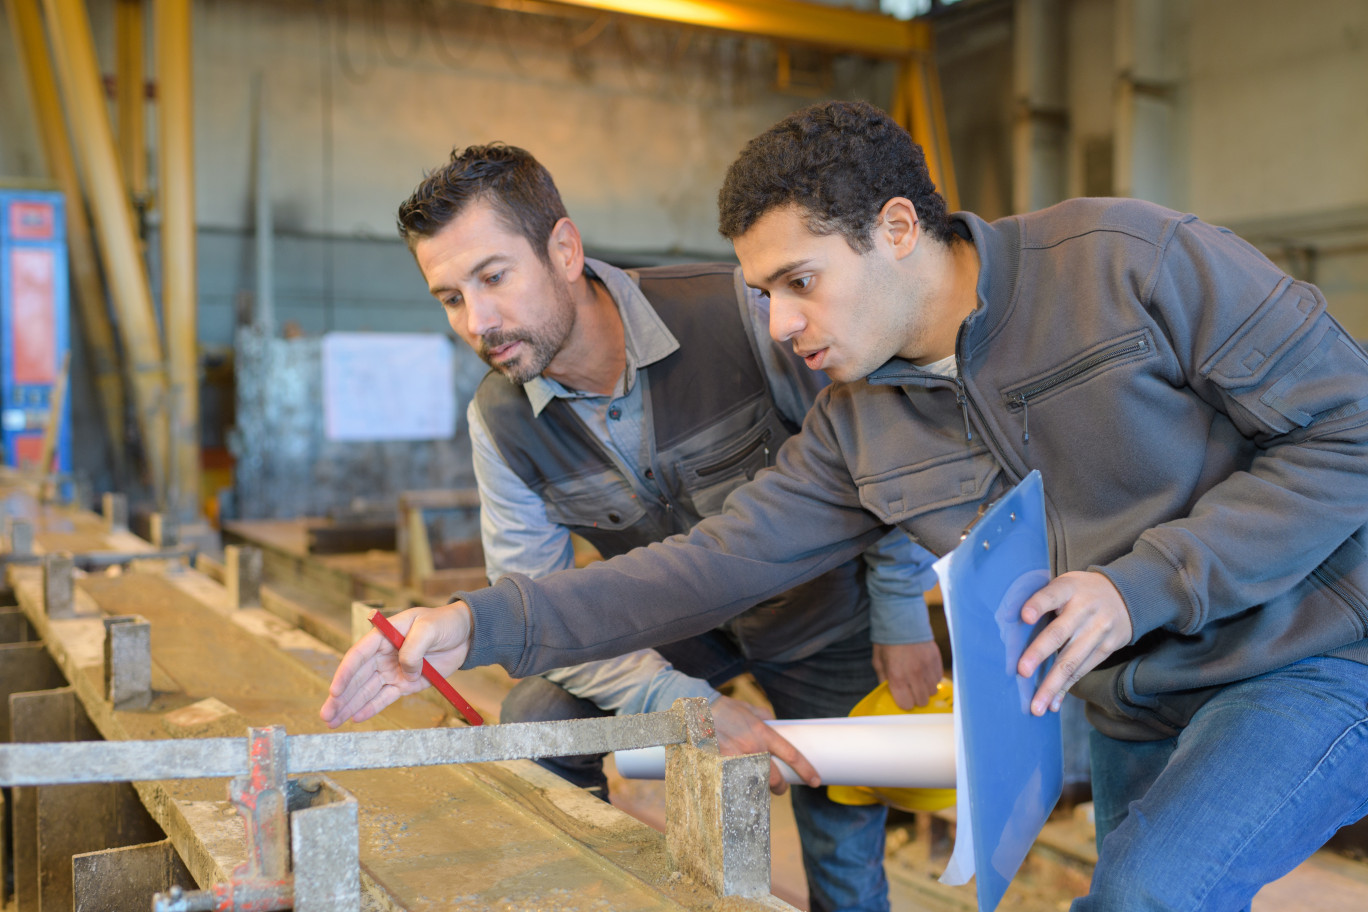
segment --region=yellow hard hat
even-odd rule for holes
[[[847,805],[864,805],[883,804],[893,808],[909,811],[931,812],[955,805],[956,790],[952,788],[872,788],[852,786],[828,786],[828,796],[834,802]],[[905,710],[898,706],[891,693],[887,682],[883,682],[858,703],[849,713],[850,717],[906,714],[949,713],[953,712],[953,697],[951,681],[942,679],[927,705]]]

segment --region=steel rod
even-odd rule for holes
[[[291,736],[286,741],[286,766],[289,773],[409,767],[589,754],[684,742],[683,717],[672,711],[637,715],[556,722],[515,723],[478,727],[398,730]],[[0,786],[26,786],[242,776],[250,770],[247,738],[214,738],[141,741],[99,741],[0,745]]]

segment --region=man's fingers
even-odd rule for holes
[[[1073,595],[1073,590],[1067,575],[1055,578],[1026,600],[1022,607],[1021,618],[1026,624],[1034,624],[1047,614],[1061,609]]]
[[[1075,620],[1065,615],[1057,617],[1038,634],[1027,647],[1018,663],[1018,673],[1024,677],[1029,677],[1049,658],[1065,646],[1075,634]],[[1023,619],[1026,611],[1023,607]]]
[[[783,761],[809,786],[816,787],[820,785],[820,777],[815,769],[802,753],[789,742],[766,725],[765,740],[765,749],[774,757]],[[771,778],[771,791],[775,786],[774,769],[772,767]],[[774,794],[782,794],[781,790]]]
[[[889,691],[895,702],[901,709],[910,710],[924,703],[926,699],[925,695],[920,694],[916,686],[916,682],[906,682],[894,679],[889,681]]]
[[[331,697],[344,698],[348,687],[354,686],[363,669],[383,650],[392,648],[377,631],[371,630],[347,651],[334,674],[329,690]]]
[[[1112,651],[1102,647],[1098,637],[1084,634],[1072,641],[1058,657],[1032,700],[1032,712],[1039,717],[1047,711],[1058,711],[1067,692],[1081,677],[1102,661]]]
[[[359,707],[369,701],[381,683],[379,676],[373,673],[354,681],[341,696],[330,696],[320,711],[321,716],[331,728],[335,728],[352,718]]]

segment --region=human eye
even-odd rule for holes
[[[756,292],[761,299],[768,300],[770,299],[770,294],[767,290],[759,289],[755,289]]]
[[[458,293],[454,293],[441,298],[440,302],[444,308],[451,309],[459,308],[463,303],[463,297]]]
[[[496,285],[500,283],[504,276],[504,271],[500,270],[500,271],[486,275],[483,280],[486,285]]]
[[[789,286],[795,291],[801,292],[809,289],[811,284],[814,280],[814,276],[809,275],[805,276],[797,277],[789,281]]]

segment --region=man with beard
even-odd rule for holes
[[[399,210],[400,231],[454,330],[491,366],[468,410],[488,575],[495,582],[513,572],[535,577],[573,566],[572,531],[609,556],[680,533],[720,510],[727,495],[766,466],[782,442],[797,431],[826,378],[767,338],[768,307],[728,263],[649,268],[628,273],[584,255],[578,230],[568,217],[549,173],[522,149],[497,144],[454,151],[449,164],[429,175]],[[704,634],[661,647],[523,679],[503,702],[502,721],[540,721],[665,710],[679,697],[707,697],[724,753],[770,752],[808,778],[812,767],[749,706],[714,689],[744,671],[752,673],[782,719],[843,716],[884,677],[904,707],[927,703],[943,671],[922,598],[928,556],[897,531],[874,548]],[[835,805],[822,790],[798,786],[793,798],[813,910],[888,908],[883,870],[884,808]],[[544,760],[543,765],[606,798],[602,755]],[[783,781],[772,764],[771,787],[782,791]]]

